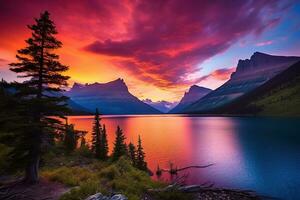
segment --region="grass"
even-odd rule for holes
[[[262,108],[262,111],[258,114],[262,115],[266,115],[289,116],[299,116],[300,110],[300,78],[298,77],[296,81],[295,81],[291,84],[284,85],[279,88],[269,91],[269,93],[265,95],[260,99],[251,104],[261,108]]]
[[[146,194],[148,189],[163,188],[168,184],[152,180],[150,176],[145,172],[133,167],[128,158],[123,157],[116,161],[100,161],[94,158],[85,150],[79,149],[72,153],[66,154],[63,148],[57,145],[51,148],[43,157],[41,165],[40,176],[45,179],[54,182],[58,182],[70,187],[70,191],[64,194],[60,198],[60,200],[82,200],[93,194],[100,192],[105,195],[110,195],[114,193],[120,193],[126,196],[130,200],[139,200]],[[191,199],[189,195],[174,191],[169,191],[156,194],[151,194],[152,199],[167,200],[172,199],[180,200]],[[10,150],[7,146],[0,144],[0,167],[7,167],[5,160]]]
[[[124,194],[130,200],[138,200],[144,195],[147,189],[154,188],[165,187],[164,183],[153,181],[149,175],[145,172],[137,169],[133,167],[128,159],[124,157],[115,162],[107,161],[101,161],[91,158],[82,157],[77,152],[68,155],[62,154],[56,154],[59,152],[51,152],[43,160],[49,160],[49,162],[45,162],[41,172],[41,176],[51,181],[62,183],[73,188],[67,193],[62,196],[60,200],[80,200],[98,192],[108,195],[114,192]]]

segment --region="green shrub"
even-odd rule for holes
[[[163,184],[158,182],[153,181],[146,172],[134,168],[126,158],[121,158],[114,163],[103,169],[98,173],[98,177],[101,181],[101,183],[105,183],[107,187],[112,189],[113,191],[120,192],[125,195],[131,200],[140,199],[143,194],[147,191],[147,189],[163,186]]]
[[[91,180],[96,178],[94,173],[89,170],[90,169],[79,167],[59,167],[59,168],[51,170],[46,170],[42,171],[42,176],[49,180],[59,182],[69,186],[77,186],[86,181]]]

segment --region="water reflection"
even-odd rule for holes
[[[123,130],[127,138],[127,142],[132,142],[136,144],[139,133],[142,138],[148,164],[152,170],[155,170],[158,164],[163,168],[168,168],[170,161],[179,167],[191,165],[205,165],[213,162],[215,165],[209,168],[203,169],[195,169],[184,172],[189,174],[187,182],[192,183],[197,183],[210,182],[220,186],[247,189],[251,189],[267,195],[289,199],[294,199],[299,193],[300,178],[298,172],[300,168],[300,136],[299,132],[300,124],[300,119],[279,119],[245,118],[203,117],[193,117],[170,115],[156,116],[103,116],[101,122],[106,125],[110,150],[112,150],[116,127],[119,125]],[[79,116],[69,118],[70,123],[74,123],[77,129],[87,130],[89,133],[86,137],[89,142],[91,139],[91,134],[93,117]],[[164,175],[162,179],[168,179],[170,175]]]

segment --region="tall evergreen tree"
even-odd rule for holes
[[[116,138],[114,143],[114,147],[112,155],[113,160],[117,160],[118,159],[122,156],[127,154],[127,147],[125,142],[125,138],[126,139],[124,134],[123,133],[122,129],[118,126],[117,129],[116,134]]]
[[[145,160],[145,155],[142,145],[142,143],[140,135],[139,135],[138,139],[137,152],[136,164],[137,168],[143,170],[147,170],[148,168],[147,169],[147,164]]]
[[[23,127],[13,133],[18,133],[19,138],[16,140],[15,147],[13,154],[16,162],[25,162],[26,166],[25,175],[25,181],[32,183],[38,182],[38,172],[41,155],[43,149],[43,145],[56,128],[62,125],[60,120],[49,116],[54,116],[63,117],[67,109],[66,103],[67,97],[58,94],[62,89],[60,88],[67,86],[67,79],[70,78],[61,74],[69,68],[59,62],[59,56],[53,52],[62,46],[61,42],[55,38],[57,31],[53,22],[49,17],[49,13],[46,11],[41,14],[39,18],[35,20],[35,24],[28,26],[32,33],[31,37],[26,40],[26,47],[17,51],[16,57],[18,62],[10,64],[10,70],[14,72],[18,73],[18,77],[25,77],[29,80],[22,83],[15,83],[17,90],[15,94],[21,103],[19,106],[18,114],[26,120],[26,124],[20,122],[19,127]]]
[[[101,142],[100,151],[100,159],[105,160],[108,158],[108,150],[109,152],[108,145],[107,136],[106,129],[105,125],[103,125],[101,137],[101,141],[99,142]]]
[[[135,165],[136,167],[136,148],[133,143],[130,142],[128,146],[128,150],[129,152],[128,153],[134,167]]]
[[[101,136],[102,128],[100,122],[101,119],[100,118],[98,108],[96,108],[95,116],[94,121],[92,136],[92,150],[95,156],[95,157],[100,159],[101,155]]]

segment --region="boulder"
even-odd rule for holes
[[[128,200],[128,198],[121,194],[117,194],[110,197],[102,195],[101,193],[97,193],[93,195],[92,195],[85,199],[86,200]]]

